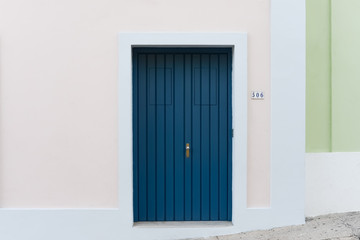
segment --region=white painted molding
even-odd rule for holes
[[[305,0],[273,0],[271,4],[271,170],[271,206],[275,211],[288,210],[288,224],[304,223],[304,207],[305,169],[304,165],[305,153],[305,96],[306,62],[305,55],[306,51],[305,30],[306,17],[305,10]]]
[[[352,153],[310,153],[306,154],[306,201],[305,214],[309,217],[328,214],[345,212],[360,211],[360,152],[354,152]]]

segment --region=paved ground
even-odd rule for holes
[[[221,236],[209,238],[204,238],[208,240],[360,240],[360,212],[355,213],[335,214],[322,216],[314,218],[310,218],[306,220],[306,224],[299,226],[293,226],[273,229],[269,230],[249,232],[226,236]]]

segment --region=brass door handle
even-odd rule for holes
[[[188,142],[186,145],[186,158],[189,158],[190,156],[190,145]]]

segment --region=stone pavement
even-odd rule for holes
[[[207,238],[203,238],[201,239],[214,240],[360,240],[360,213],[358,212],[351,213],[333,214],[306,219],[306,224],[298,226],[292,226],[272,229],[270,230],[256,231],[236,234],[232,235]]]

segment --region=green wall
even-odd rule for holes
[[[329,22],[330,18],[330,5],[329,0],[307,0],[307,66],[306,111],[306,152],[327,152],[331,150],[331,102],[330,92],[331,87],[330,83],[330,26]]]
[[[307,0],[307,81],[306,140],[306,148],[307,152],[349,152],[360,151],[360,100],[359,96],[360,88],[360,5],[360,0]]]

